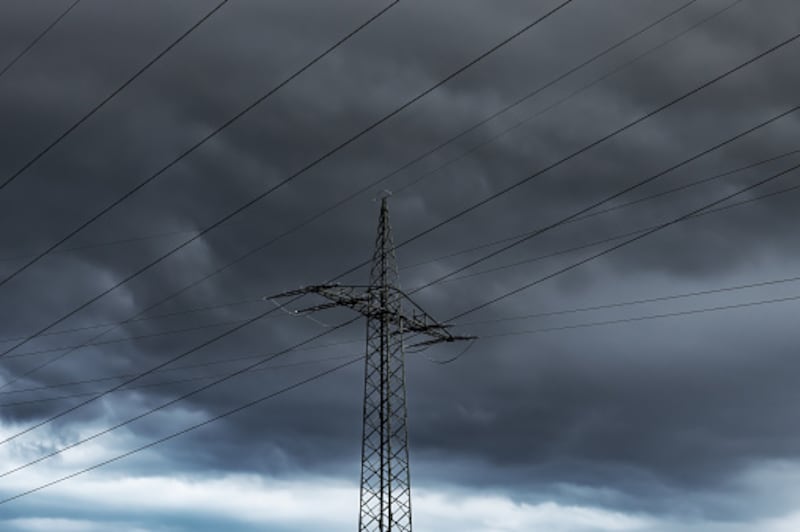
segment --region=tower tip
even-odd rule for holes
[[[380,200],[381,204],[384,205],[387,203],[388,198],[392,196],[392,192],[387,189],[385,189],[376,194],[372,201],[376,201]]]

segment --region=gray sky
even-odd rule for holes
[[[431,363],[458,355],[461,345],[406,355],[414,516],[419,531],[788,531],[800,528],[800,441],[795,328],[796,281],[577,312],[573,310],[798,277],[795,217],[797,174],[789,172],[717,206],[728,207],[682,222],[458,319],[456,331],[482,337],[456,363]],[[271,307],[261,296],[328,280],[371,256],[380,190],[389,189],[395,242],[403,242],[762,53],[800,31],[800,10],[792,0],[699,0],[501,115],[287,236],[279,236],[669,13],[687,0],[574,1],[507,45],[224,224],[52,329],[71,332],[39,336],[2,357],[0,375],[10,385],[0,391],[0,439],[5,439],[121,381],[176,356]],[[53,322],[318,158],[554,7],[558,2],[404,1],[185,159],[1,288],[3,338],[25,337]],[[277,530],[353,530],[357,517],[363,367],[358,364],[120,461],[0,506],[3,530]],[[233,0],[0,193],[2,279],[151,175],[386,5],[364,1],[265,2]],[[551,224],[798,105],[798,72],[792,66],[800,42],[792,42],[397,250],[402,286],[411,291],[501,247],[488,244]],[[0,79],[0,178],[4,181],[214,6],[210,1],[136,2],[84,0]],[[415,295],[428,312],[443,321],[619,243],[622,237],[683,215],[800,163],[798,114],[793,112],[598,208],[621,207],[558,227]],[[0,446],[4,472],[147,411],[255,360],[249,357],[279,352],[352,316],[343,310],[319,314],[317,322],[276,312],[136,383]],[[363,354],[364,323],[359,321],[268,364],[50,459],[0,478],[0,498],[11,497],[176,432]],[[0,69],[71,2],[9,0],[0,4]],[[148,313],[156,318],[129,322],[35,373],[29,370],[105,331],[87,326],[122,321],[273,239],[272,244]],[[363,284],[369,274],[364,267],[343,280]]]

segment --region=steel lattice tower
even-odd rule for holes
[[[369,308],[374,311],[367,315],[367,345],[365,371],[359,532],[385,531],[411,532],[411,504],[405,378],[402,323],[393,323],[391,316],[402,316],[401,296],[397,290],[398,276],[394,246],[389,223],[387,199],[382,198],[378,229],[370,274]]]
[[[450,334],[447,326],[435,321],[399,289],[397,265],[388,212],[388,198],[384,197],[381,202],[378,229],[370,273],[370,284],[345,286],[337,284],[317,285],[282,293],[271,298],[278,298],[314,294],[321,296],[329,301],[296,312],[300,315],[340,306],[352,308],[367,318],[367,329],[365,362],[359,532],[411,532],[412,523],[403,334],[408,333],[428,338],[413,345],[420,346],[475,338]],[[404,300],[412,307],[412,314],[403,313]]]

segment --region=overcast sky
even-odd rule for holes
[[[347,310],[325,311],[311,320],[278,311],[261,297],[334,278],[371,257],[380,196],[389,189],[392,227],[397,248],[401,285],[409,292],[490,254],[513,237],[547,227],[650,177],[659,177],[590,211],[592,215],[558,226],[413,294],[430,314],[480,338],[464,353],[462,344],[406,354],[414,526],[419,530],[471,532],[493,531],[784,532],[800,530],[800,397],[796,315],[800,298],[797,224],[800,111],[778,116],[800,104],[799,41],[800,7],[792,0],[574,0],[435,90],[304,172],[306,166],[383,118],[561,3],[554,1],[402,0],[351,39],[69,240],[0,286],[0,365],[0,529],[12,531],[350,531],[357,525],[363,369],[360,361],[166,442],[19,498],[9,499],[129,452],[345,363],[364,353],[364,321],[336,329],[353,315]],[[0,280],[5,278],[168,164],[384,7],[388,2],[231,0],[102,108],[0,191]],[[215,6],[210,0],[83,0],[0,78],[0,184],[9,178]],[[0,1],[0,71],[73,1],[68,0]],[[263,199],[40,335],[27,339],[294,174]],[[22,435],[28,428],[206,342],[179,361]],[[133,418],[242,367],[284,351],[258,368],[128,423]],[[541,282],[536,281],[712,203],[712,208]],[[533,92],[531,97],[424,158],[429,151]],[[270,314],[217,341],[207,341],[270,309]],[[369,270],[360,267],[342,282],[364,284]],[[93,439],[36,464],[30,462],[87,438]]]

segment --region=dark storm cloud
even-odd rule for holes
[[[408,366],[415,479],[429,483],[456,481],[467,487],[522,487],[521,499],[546,497],[563,484],[612,489],[620,495],[607,501],[594,493],[580,502],[661,513],[704,504],[699,492],[727,493],[737,473],[764,460],[798,458],[792,327],[783,306],[756,314],[717,314],[695,319],[480,341],[459,364],[436,368],[417,355]],[[403,5],[71,242],[71,246],[168,232],[160,238],[52,255],[1,289],[9,309],[1,327],[6,337],[36,330],[143,265],[360,130],[555,4],[413,1]],[[234,2],[1,194],[4,257],[34,254],[151,173],[375,11],[372,3],[282,3]],[[578,2],[251,209],[60,326],[66,328],[127,317],[286,230],[679,5],[648,0],[610,11],[602,2]],[[602,83],[392,198],[392,217],[398,242],[537,170],[799,31],[796,4],[745,2]],[[792,45],[398,252],[401,267],[550,223],[797,103],[796,45]],[[212,3],[109,3],[88,1],[0,82],[0,111],[7,132],[0,148],[0,169],[6,177],[196,19]],[[792,274],[797,258],[793,230],[795,196],[789,194],[682,224],[468,319],[512,315]],[[265,295],[327,279],[370,256],[377,209],[369,199],[382,188],[397,188],[727,4],[703,0],[585,71],[581,71],[501,119],[157,310],[166,312]],[[361,374],[353,368],[162,448],[174,470],[266,471],[286,475],[312,472],[351,476],[357,467]],[[791,164],[797,157],[565,227],[480,266],[500,265],[663,222]],[[84,349],[24,382],[35,385],[134,372],[161,362],[214,334],[220,328]],[[798,120],[792,115],[631,195],[640,197],[796,148]],[[436,317],[446,318],[580,257],[576,254],[422,291],[419,298]],[[189,363],[277,351],[320,331],[317,323],[282,317],[255,325],[189,358]],[[320,365],[257,373],[185,401],[188,411],[215,414],[315,371]],[[77,420],[124,419],[198,385],[187,383],[129,391],[57,423],[61,431]],[[112,339],[247,318],[270,303],[254,303],[124,326]],[[19,1],[0,15],[1,62],[25,43],[47,13]],[[275,363],[361,353],[363,332],[358,325],[320,341],[357,343],[291,355]],[[467,261],[463,257],[401,272],[404,286],[412,288]],[[3,418],[31,422],[61,410],[63,402],[4,409]],[[181,428],[179,413],[171,423],[163,415],[132,426],[144,440]],[[97,333],[84,332],[32,341],[23,351],[76,344]],[[471,327],[483,336],[541,324],[512,323]],[[43,357],[10,359],[3,371],[13,377]],[[747,511],[724,504],[718,513],[745,520]],[[19,259],[0,263],[5,275],[23,262]],[[222,371],[214,366],[189,374],[196,376]],[[182,377],[178,371],[143,383]],[[320,315],[328,324],[348,315]],[[364,283],[364,269],[347,279]],[[103,389],[105,383],[68,390]]]

